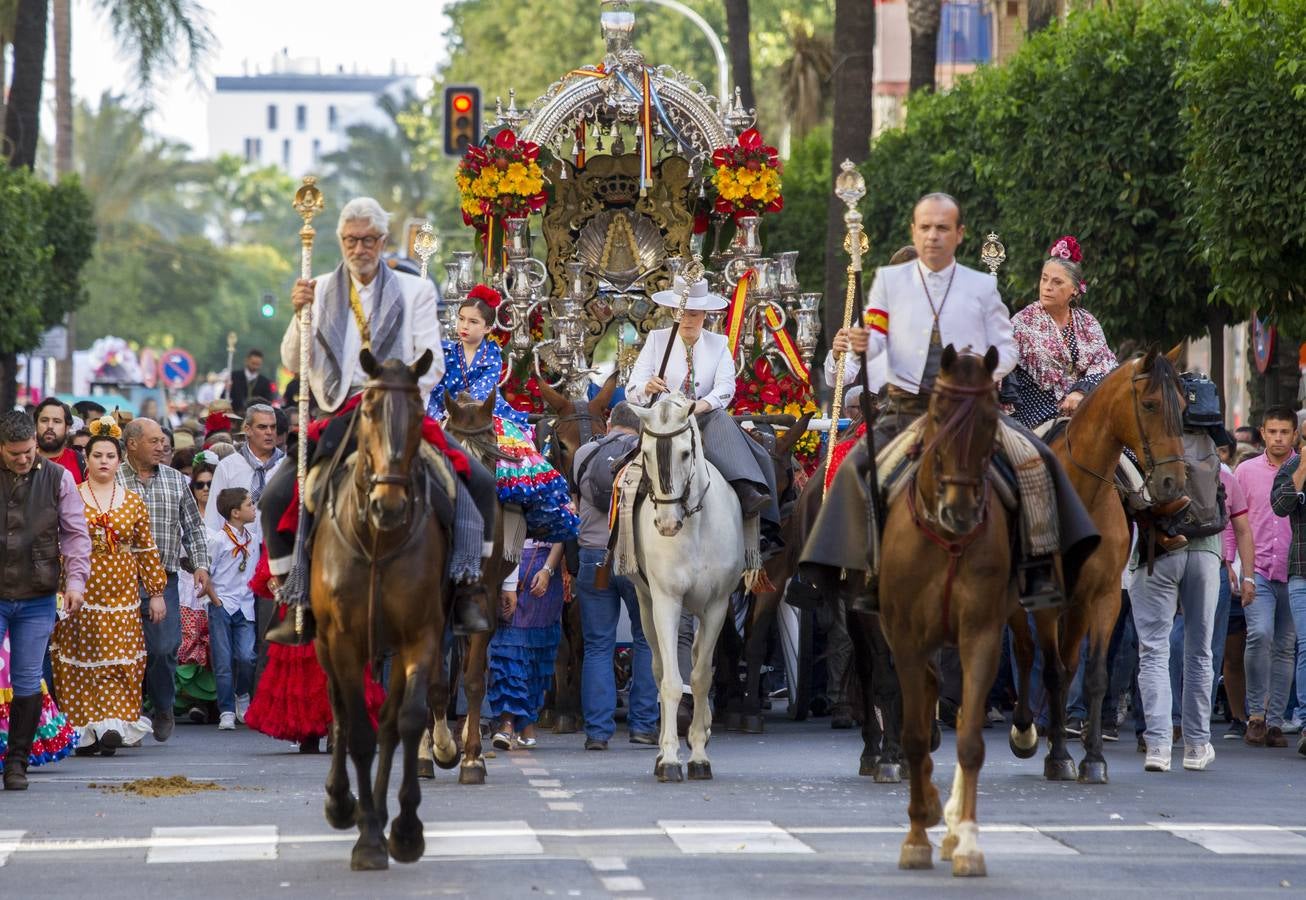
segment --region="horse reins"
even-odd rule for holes
[[[696,457],[698,449],[696,432],[691,426],[691,421],[687,419],[684,425],[672,432],[666,433],[653,432],[645,428],[642,435],[655,438],[655,446],[657,469],[658,489],[666,493],[670,493],[671,469],[671,440],[689,430],[691,438],[691,456]],[[696,505],[689,508],[689,497],[693,484],[695,469],[691,469],[683,490],[680,495],[673,498],[659,497],[656,491],[649,491],[649,499],[655,506],[680,504],[684,512],[684,517],[688,518],[701,511],[710,486],[710,474]]]

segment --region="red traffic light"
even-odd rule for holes
[[[456,157],[464,155],[469,146],[479,143],[481,135],[481,97],[479,88],[471,85],[445,86],[443,112],[443,148],[446,155]]]
[[[454,110],[459,113],[465,113],[471,110],[473,103],[472,98],[467,94],[455,94],[452,99],[452,105]]]

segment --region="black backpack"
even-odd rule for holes
[[[1184,373],[1181,378],[1187,406],[1183,414],[1184,427],[1191,429],[1203,429],[1223,426],[1224,422],[1218,392],[1215,384],[1204,376]]]
[[[1183,434],[1184,456],[1186,471],[1186,492],[1190,502],[1187,507],[1175,516],[1158,522],[1162,530],[1173,536],[1182,536],[1192,539],[1222,533],[1229,520],[1224,486],[1220,477],[1220,462],[1215,443],[1208,429],[1186,429]]]
[[[582,462],[576,474],[576,484],[579,491],[588,483],[592,501],[595,507],[606,512],[610,507],[616,473],[614,464],[625,458],[638,443],[638,435],[620,433],[605,436],[599,439],[595,448]]]

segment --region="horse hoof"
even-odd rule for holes
[[[711,780],[713,777],[710,762],[706,761],[699,762],[691,761],[688,764],[688,776],[689,780]]]
[[[351,869],[355,871],[379,871],[389,869],[389,854],[385,846],[378,841],[374,843],[363,844],[360,837],[360,842],[355,844],[351,854]]]
[[[573,734],[578,732],[578,726],[576,717],[569,714],[557,715],[552,731],[556,734]]]
[[[1106,760],[1091,760],[1085,759],[1079,764],[1078,782],[1085,784],[1108,784],[1108,772]]]
[[[897,763],[890,763],[882,762],[877,764],[875,769],[873,778],[875,783],[880,784],[897,784],[902,782],[902,776],[901,765]]]
[[[933,868],[932,855],[932,847],[928,844],[923,846],[912,844],[904,844],[901,849],[898,867],[904,870],[921,870]]]
[[[741,725],[743,732],[750,734],[760,734],[764,732],[764,718],[760,715],[743,716]]]
[[[1009,747],[1014,756],[1020,759],[1029,759],[1036,755],[1038,748],[1037,733],[1033,734],[1033,740],[1029,742],[1027,747],[1020,739],[1021,732],[1013,725],[1009,733]],[[1030,730],[1034,731],[1032,725]]]
[[[743,728],[743,718],[742,714],[736,711],[728,711],[723,717],[722,724],[726,731],[741,731]]]
[[[463,764],[460,770],[459,777],[459,783],[463,785],[481,785],[485,784],[486,778],[486,769],[483,762],[478,761]]]
[[[1045,779],[1051,781],[1074,781],[1078,778],[1073,759],[1055,759],[1051,757],[1045,758],[1044,775]]]
[[[661,783],[679,783],[683,781],[683,774],[681,765],[666,763],[668,764],[659,763],[655,770],[657,780]]]
[[[952,857],[952,876],[957,877],[982,877],[987,875],[983,854],[978,852],[963,854],[957,854]]]
[[[958,837],[952,833],[948,833],[944,838],[940,846],[940,860],[947,862],[952,860],[957,845],[959,841]]]
[[[931,730],[931,753],[937,752],[941,746],[942,734],[940,723],[936,720],[932,723]]]
[[[433,759],[419,758],[417,765],[417,774],[418,778],[431,779],[435,778],[435,767]]]
[[[388,843],[389,856],[398,863],[412,863],[421,859],[425,851],[425,843],[420,820],[418,820],[414,829],[403,829],[397,824],[391,828]]]
[[[348,793],[345,800],[337,802],[329,795],[326,801],[324,810],[326,819],[329,825],[338,830],[345,830],[354,826],[357,806],[356,799],[352,793]]]
[[[864,755],[860,758],[859,767],[859,776],[870,777],[875,775],[879,764],[879,760],[878,756],[870,756]]]

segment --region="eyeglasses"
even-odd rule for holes
[[[345,248],[351,249],[361,243],[364,248],[369,249],[375,248],[383,239],[385,235],[369,235],[360,237],[351,235],[346,235],[341,237],[341,242]]]
[[[194,482],[194,488],[197,490],[209,490],[211,486],[211,480],[204,480]]]

